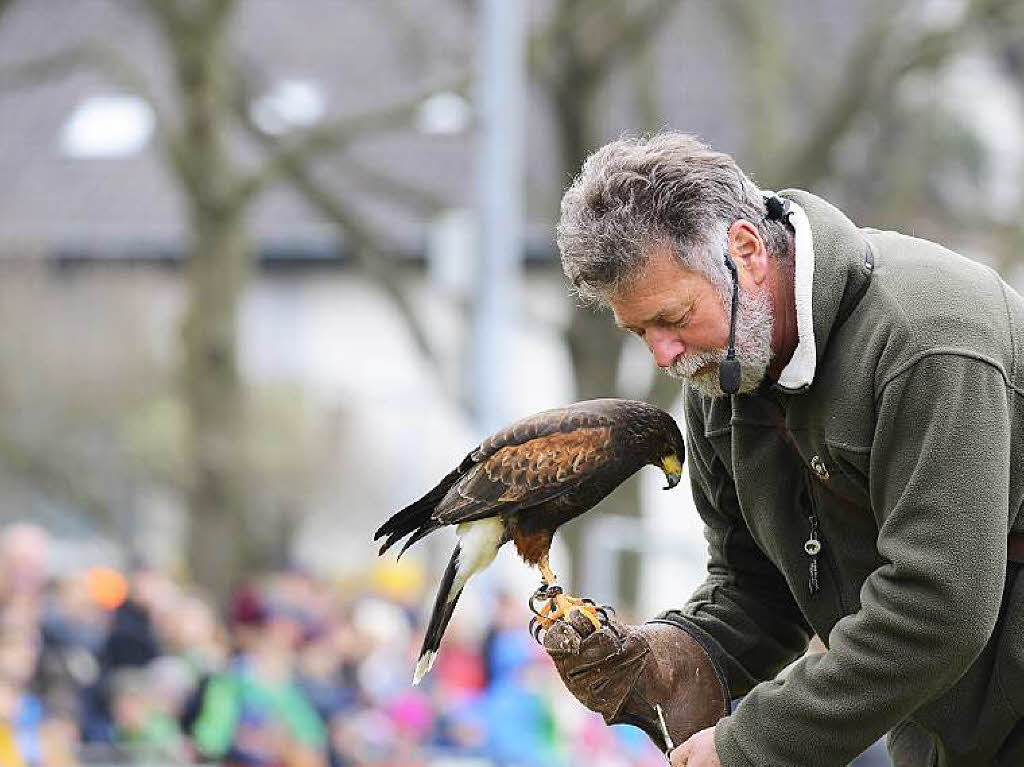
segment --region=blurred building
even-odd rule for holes
[[[1,428],[0,509],[7,520],[31,514],[65,537],[105,539],[112,525],[123,544],[171,564],[180,556],[181,500],[173,491],[177,420],[172,387],[183,298],[179,263],[187,233],[182,201],[163,164],[155,112],[145,99],[84,64],[27,86],[0,92],[0,245],[5,296],[0,358],[13,411]],[[378,522],[432,484],[476,439],[465,413],[466,293],[473,262],[474,146],[472,105],[466,96],[444,89],[418,106],[410,129],[383,130],[342,154],[317,160],[316,176],[347,198],[402,266],[391,275],[406,291],[437,363],[424,360],[392,299],[360,268],[350,241],[283,183],[259,199],[247,221],[258,263],[239,316],[240,364],[248,385],[275,393],[266,447],[273,503],[299,518],[294,555],[316,569],[339,574],[365,565],[375,554],[368,541]],[[258,90],[249,115],[263,130],[282,135],[403,101],[430,84],[452,81],[465,73],[473,54],[473,23],[458,3],[309,0],[299,3],[244,0],[232,32],[236,58]],[[512,355],[524,374],[506,382],[510,409],[523,414],[572,399],[572,370],[563,337],[571,312],[550,240],[563,179],[550,100],[535,83],[529,100],[524,307]],[[735,54],[742,42],[721,4],[703,0],[667,17],[650,48],[650,71],[664,124],[694,132],[742,159],[757,156],[764,133],[749,124],[751,79],[761,74],[755,60]],[[166,50],[143,11],[116,0],[16,2],[0,19],[0,71],[11,71],[20,62],[87,44],[113,51],[149,82],[155,102],[172,104]],[[644,609],[684,596],[699,574],[703,543],[687,494],[657,495],[650,477],[649,510],[639,536],[596,521],[590,555],[612,563],[622,547],[664,542],[648,559]],[[796,68],[792,81],[775,83],[790,102],[813,107],[827,102],[868,13],[855,3],[788,0],[776,3],[781,46],[814,65]],[[991,61],[968,47],[937,78],[948,84],[965,119],[1021,125],[1020,100]],[[1020,210],[1021,130],[979,131],[978,144],[996,157],[968,193],[992,195],[994,209]],[[636,71],[625,69],[610,82],[595,133],[605,139],[636,130]],[[861,172],[871,164],[870,124],[839,147],[837,169]],[[783,148],[804,139],[813,126],[789,108],[776,128]],[[833,176],[818,189],[858,213],[870,206]],[[645,382],[650,366],[639,347],[628,349],[621,378]],[[382,178],[420,190],[442,203],[438,211],[411,204]],[[961,3],[927,2],[918,23],[942,25]],[[308,422],[306,431],[273,431],[273,417],[291,406]],[[241,164],[255,165],[261,152],[241,131],[231,148]],[[531,4],[532,25],[542,25],[556,3]],[[939,170],[935,187],[953,190],[958,177]],[[923,99],[911,81],[900,98]],[[291,463],[272,452],[278,448],[299,456]],[[87,476],[82,486],[60,478]],[[91,548],[84,558],[110,555]]]

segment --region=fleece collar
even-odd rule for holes
[[[778,387],[791,392],[806,390],[813,382],[817,361],[816,346],[813,323],[813,285],[815,258],[812,230],[804,209],[791,199],[787,218],[794,231],[794,256],[795,264],[794,287],[797,321],[798,343],[790,361],[782,371],[777,382]]]

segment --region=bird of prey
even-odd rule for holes
[[[676,421],[667,413],[640,400],[596,399],[538,413],[515,422],[482,441],[460,464],[420,499],[399,511],[378,529],[373,540],[384,538],[380,554],[408,535],[399,556],[413,543],[439,528],[454,524],[459,540],[440,584],[412,682],[417,685],[430,669],[457,602],[469,578],[491,564],[501,546],[512,540],[522,559],[540,569],[543,581],[534,597],[550,600],[537,612],[542,628],[573,609],[580,610],[598,627],[598,610],[588,601],[562,594],[548,560],[553,533],[559,526],[589,510],[633,473],[648,463],[661,468],[667,477],[667,490],[679,483],[685,454],[683,438]]]

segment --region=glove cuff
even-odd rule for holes
[[[717,677],[722,693],[723,706],[726,713],[731,712],[731,701],[729,695],[730,688],[725,670],[724,657],[719,647],[709,634],[695,624],[690,622],[677,612],[670,612],[658,616],[648,621],[647,624],[660,624],[673,626],[687,633],[705,652]]]

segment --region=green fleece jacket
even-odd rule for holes
[[[1024,580],[1007,561],[1007,532],[1024,529],[1024,396],[1024,301],[993,271],[925,240],[857,227],[829,203],[802,191],[786,192],[807,214],[814,240],[813,318],[817,363],[813,384],[799,394],[766,385],[754,393],[713,399],[688,390],[685,413],[693,494],[709,540],[708,577],[682,609],[663,614],[701,640],[715,657],[734,697],[747,696],[716,728],[715,744],[725,767],[843,766],[888,730],[893,751],[903,730],[929,734],[921,763],[955,766],[1024,765],[1024,626]],[[829,651],[803,657],[780,678],[777,673],[803,653],[812,632],[821,636]]]

